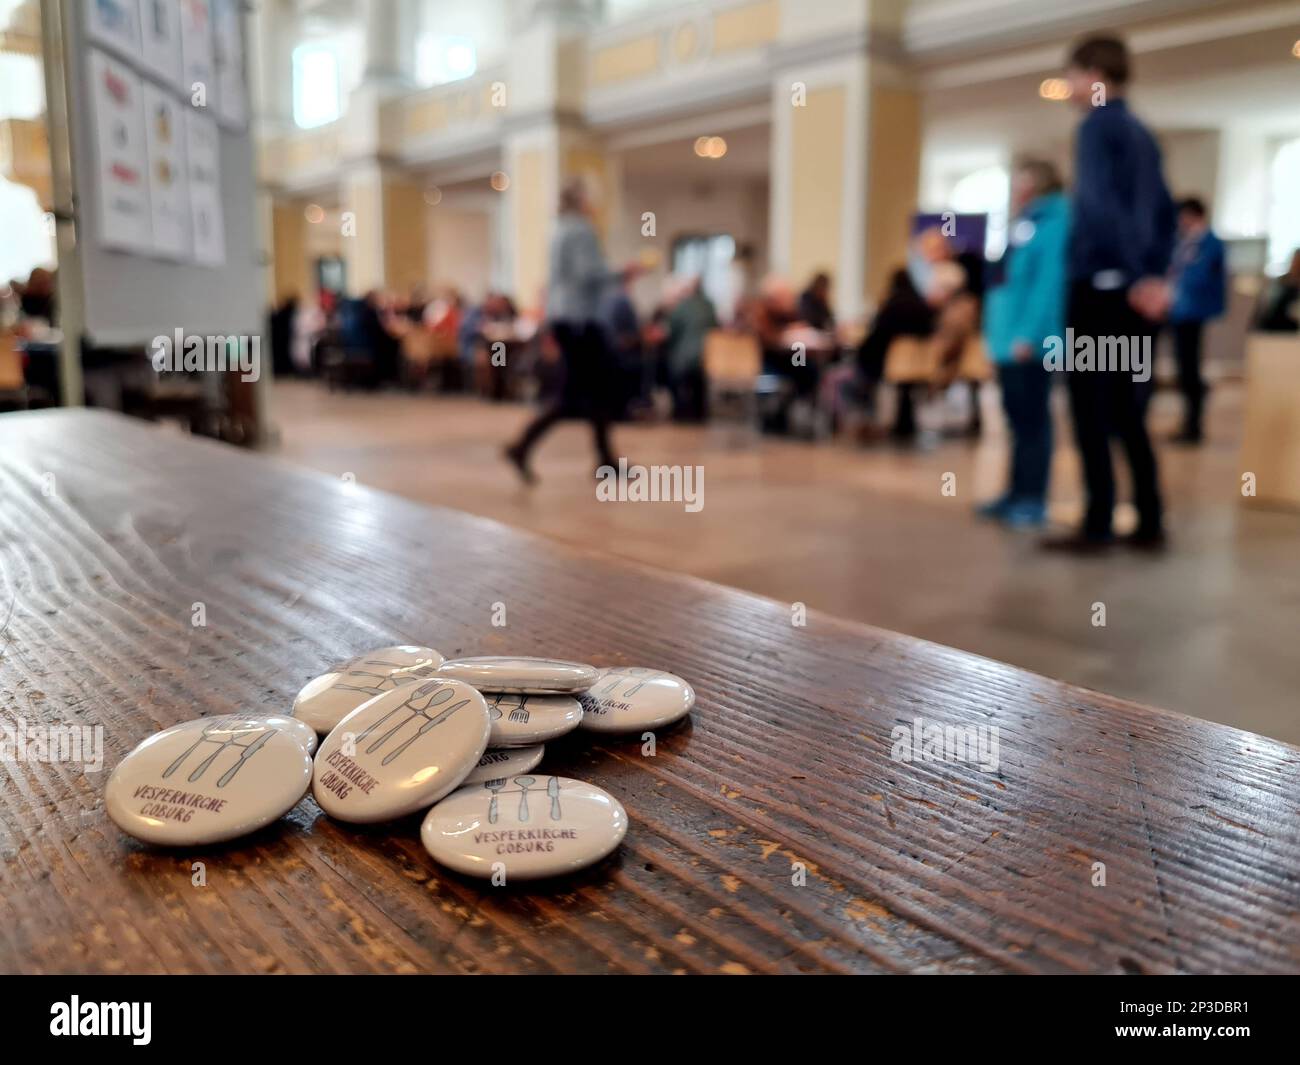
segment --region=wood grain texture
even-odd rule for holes
[[[480,518],[429,508],[246,453],[93,412],[44,412],[0,417],[0,612],[13,608],[0,641],[0,709],[7,720],[104,726],[105,770],[91,775],[76,765],[12,762],[0,767],[0,970],[23,972],[346,972],[1295,971],[1300,968],[1300,750],[1251,734],[1088,692],[965,653],[816,614],[795,628],[788,605],[557,545]],[[113,765],[154,730],[204,714],[288,710],[298,687],[328,664],[372,645],[427,642],[448,655],[510,653],[661,667],[691,680],[700,698],[689,721],[659,734],[656,757],[643,757],[639,738],[572,736],[549,746],[545,769],[599,783],[625,803],[632,825],[622,849],[600,866],[559,882],[498,889],[439,870],[418,843],[418,817],[366,829],[330,821],[308,797],[282,822],[230,845],[167,852],[132,842],[104,817],[101,790]],[[889,731],[918,717],[943,724],[1000,727],[1000,771],[987,775],[971,764],[893,762]],[[207,887],[192,887],[192,862],[206,864]],[[207,627],[191,626],[193,603],[206,603]],[[508,627],[490,625],[495,602],[506,604]],[[1106,863],[1106,887],[1092,887],[1092,863]],[[794,862],[807,868],[806,886],[791,883]]]

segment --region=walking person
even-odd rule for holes
[[[1052,453],[1052,429],[1049,402],[1052,377],[1042,360],[1047,339],[1064,335],[1067,285],[1066,262],[1069,234],[1069,207],[1056,166],[1045,160],[1025,160],[1014,169],[1011,186],[1013,220],[1010,227],[1008,247],[1002,261],[1003,281],[986,293],[983,323],[986,347],[997,369],[1004,408],[1012,439],[1010,472],[1007,489],[1001,497],[978,508],[978,513],[1019,529],[1042,526],[1047,514],[1047,493]]]
[[[573,418],[590,421],[599,467],[617,465],[609,437],[609,427],[617,397],[617,371],[607,348],[600,318],[601,301],[607,285],[635,269],[631,266],[621,273],[608,270],[597,233],[589,215],[589,206],[583,185],[575,180],[564,187],[550,247],[549,262],[550,276],[546,308],[551,332],[562,355],[564,379],[558,400],[534,419],[517,442],[507,447],[504,453],[527,484],[537,480],[528,462],[532,449],[559,420]]]
[[[1168,310],[1167,272],[1173,244],[1174,206],[1162,175],[1160,150],[1148,129],[1129,111],[1123,95],[1131,74],[1128,48],[1116,37],[1100,36],[1082,40],[1071,53],[1066,73],[1076,106],[1086,114],[1077,131],[1069,261],[1070,289],[1067,318],[1076,350],[1089,343],[1093,351],[1113,351],[1118,340],[1130,351],[1153,352],[1158,323]],[[1144,422],[1151,384],[1148,361],[1145,380],[1127,368],[1070,368],[1067,374],[1075,432],[1083,466],[1087,495],[1084,522],[1076,533],[1044,541],[1044,547],[1078,553],[1102,551],[1113,542],[1114,477],[1110,448],[1112,433],[1121,440],[1129,463],[1139,524],[1125,542],[1139,549],[1160,549],[1165,543],[1156,459]]]
[[[1183,427],[1174,440],[1179,443],[1198,445],[1203,439],[1203,410],[1207,388],[1201,373],[1202,338],[1206,322],[1223,315],[1226,299],[1225,245],[1210,228],[1206,205],[1197,197],[1188,197],[1178,203],[1178,240],[1174,250],[1170,274],[1172,301],[1169,316],[1178,371],[1179,388],[1185,399]]]

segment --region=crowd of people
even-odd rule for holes
[[[720,327],[752,339],[758,354],[761,425],[771,431],[789,431],[800,409],[855,410],[858,437],[908,439],[917,434],[917,398],[944,393],[963,378],[972,384],[968,432],[979,433],[979,403],[974,391],[986,376],[997,378],[1012,442],[1007,489],[978,513],[1014,528],[1044,526],[1053,448],[1050,397],[1057,367],[1043,357],[1048,347],[1087,340],[1103,351],[1120,341],[1150,353],[1157,333],[1170,332],[1184,404],[1181,444],[1202,441],[1207,388],[1200,369],[1205,324],[1225,312],[1225,246],[1213,232],[1205,202],[1194,196],[1175,203],[1165,185],[1157,141],[1126,104],[1130,57],[1122,40],[1103,36],[1081,41],[1069,56],[1067,76],[1081,114],[1070,190],[1051,161],[1025,157],[1013,167],[1007,253],[991,264],[942,225],[918,231],[865,328],[836,320],[831,275],[819,271],[800,293],[781,276],[754,282],[752,249],[737,249],[730,298],[715,308],[698,276],[670,278],[653,313],[643,322],[632,295],[641,265],[609,266],[581,182],[564,187],[550,248],[548,290],[537,314],[521,314],[507,295],[495,291],[471,306],[454,289],[337,301],[328,294],[309,310],[290,300],[272,316],[272,337],[278,368],[301,372],[360,360],[367,381],[469,387],[498,399],[508,395],[505,353],[529,366],[542,391],[543,409],[505,453],[525,481],[533,481],[532,451],[558,421],[575,417],[590,422],[598,465],[614,464],[611,425],[666,392],[675,419],[700,422],[708,417],[707,345]],[[1070,363],[1063,373],[1084,479],[1086,510],[1080,528],[1044,545],[1073,552],[1096,552],[1113,542],[1114,479],[1110,444],[1118,438],[1129,464],[1139,525],[1126,540],[1137,548],[1160,548],[1165,538],[1156,456],[1145,425],[1153,380],[1130,367]],[[1262,329],[1294,328],[1300,265],[1300,253],[1272,290],[1257,324]],[[894,419],[888,430],[877,424],[877,397],[884,380],[895,386]]]

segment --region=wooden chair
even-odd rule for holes
[[[892,343],[886,355],[883,378],[891,384],[941,383],[944,378],[981,383],[992,379],[994,372],[982,339],[973,335],[965,344],[957,360],[956,367],[944,373],[939,361],[939,350],[925,339],[913,337],[898,337]]]
[[[717,403],[737,399],[747,412],[753,403],[755,386],[762,373],[762,354],[757,338],[752,334],[726,329],[713,329],[705,337],[702,360],[705,379],[712,406]]]

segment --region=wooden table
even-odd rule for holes
[[[0,969],[25,972],[817,971],[1272,971],[1300,969],[1300,750],[1255,735],[1087,692],[968,654],[817,614],[793,627],[789,605],[554,544],[483,519],[414,504],[228,447],[94,412],[38,412],[0,416],[0,607],[12,600],[0,664],[3,718],[104,726],[105,771],[24,761],[0,767]],[[154,730],[206,713],[287,710],[298,687],[327,664],[374,644],[428,642],[448,654],[519,653],[663,667],[692,680],[700,697],[689,723],[659,734],[655,757],[643,757],[640,739],[571,737],[551,746],[545,768],[600,783],[626,804],[632,825],[622,849],[602,866],[549,886],[495,888],[440,871],[418,843],[418,818],[364,829],[331,821],[307,798],[281,823],[227,846],[164,853],[127,839],[104,817],[101,790],[110,767]],[[990,774],[969,763],[891,761],[891,728],[919,717],[942,724],[999,726],[1000,770]],[[496,602],[507,604],[507,628],[490,625]],[[191,624],[198,602],[206,605],[206,628]],[[1094,862],[1105,862],[1105,887],[1094,886]]]

